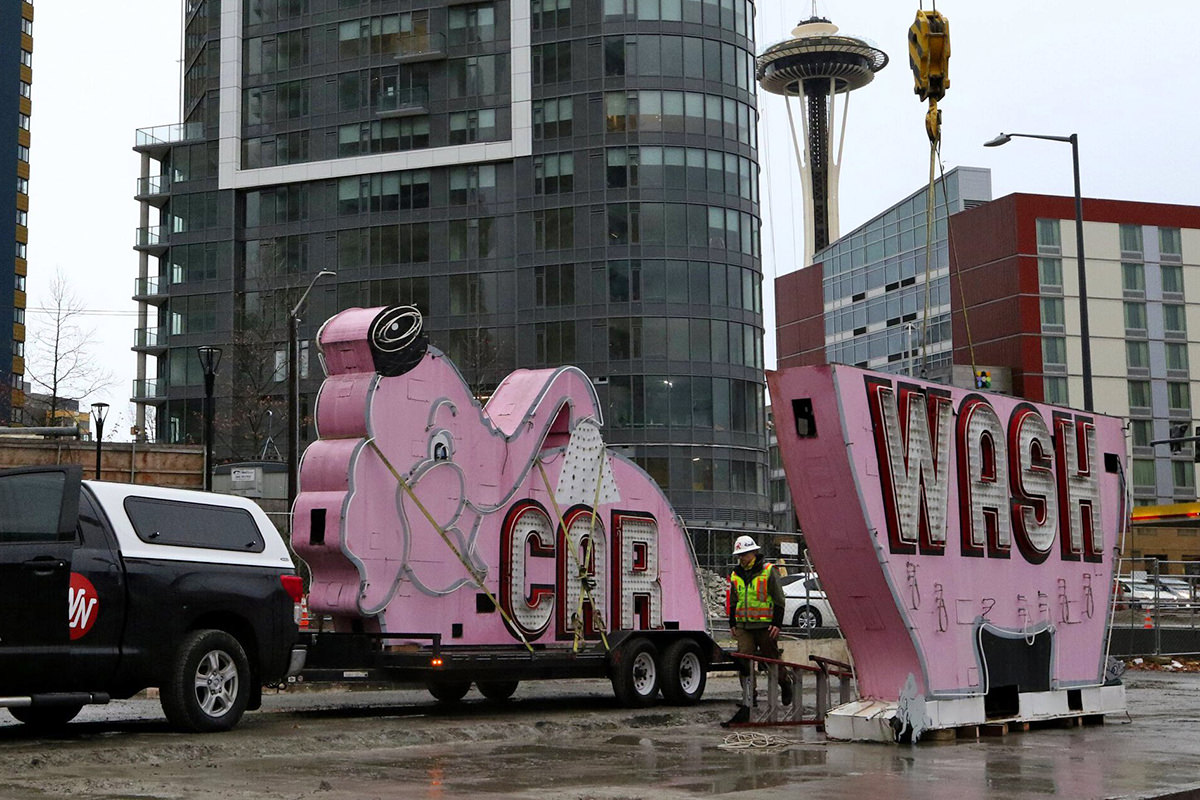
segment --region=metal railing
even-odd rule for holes
[[[1118,559],[1117,574],[1112,591],[1111,654],[1117,656],[1200,654],[1200,562],[1163,560],[1151,558]]]
[[[138,178],[137,191],[137,196],[150,196],[167,194],[171,187],[171,179],[169,175],[155,175]]]
[[[204,127],[203,123],[193,122],[191,123],[177,123],[140,129],[136,130],[135,141],[135,147],[170,144],[194,140],[203,139]]]
[[[731,653],[734,658],[750,662],[749,676],[751,705],[750,719],[744,723],[735,723],[730,726],[801,725],[813,725],[823,731],[826,716],[833,707],[850,702],[853,694],[853,669],[849,664],[813,655],[808,657],[813,664],[801,664],[740,653]],[[790,671],[792,687],[792,702],[787,706],[781,702],[780,669]],[[804,696],[806,676],[815,682],[815,699],[811,714],[805,714]],[[758,704],[757,691],[759,665],[765,667],[768,680],[765,704]],[[834,703],[832,678],[838,678],[837,704]]]
[[[161,379],[147,379],[139,380],[135,379],[132,383],[132,397],[140,400],[160,397],[163,396],[165,388],[165,380]]]

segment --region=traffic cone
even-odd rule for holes
[[[1153,629],[1154,625],[1151,613],[1147,613],[1144,618],[1144,629]]]
[[[299,629],[302,631],[307,631],[310,627],[310,622],[307,596],[301,597],[300,605],[301,611],[299,625]]]

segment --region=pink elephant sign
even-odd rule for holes
[[[602,416],[592,382],[576,367],[517,371],[505,378],[485,405],[480,405],[451,361],[426,341],[419,312],[410,307],[351,309],[330,318],[317,336],[326,374],[315,408],[318,437],[304,453],[294,514],[293,545],[313,570],[309,602],[314,613],[331,616],[340,631],[358,623],[373,631],[438,633],[445,643],[567,646],[617,630],[707,629],[693,556],[685,531],[659,488],[632,462],[606,449],[601,434]]]
[[[862,701],[830,719],[829,734],[839,738],[880,738],[879,721],[886,718],[915,730],[976,724],[992,719],[1029,719],[1105,713],[1124,709],[1122,688],[1106,680],[1106,630],[1117,547],[1128,518],[1123,481],[1125,443],[1120,419],[836,365],[788,369],[767,374],[779,446],[805,540],[850,647]]]

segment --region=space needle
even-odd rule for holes
[[[814,254],[839,236],[838,199],[838,181],[850,92],[871,83],[876,73],[888,64],[888,55],[863,39],[839,34],[839,29],[827,19],[816,16],[814,3],[814,15],[793,29],[791,38],[770,47],[757,60],[757,80],[764,90],[784,97],[805,198],[805,267],[812,263]],[[845,95],[836,142],[835,100],[838,94]],[[801,128],[798,133],[791,100],[804,101],[799,115]]]

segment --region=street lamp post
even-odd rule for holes
[[[206,345],[196,348],[203,369],[205,381],[204,428],[204,444],[205,450],[203,483],[205,491],[211,491],[212,487],[213,451],[213,427],[214,405],[213,401],[215,378],[223,350],[219,347]]]
[[[109,404],[104,402],[91,403],[92,412],[96,427],[96,453],[95,480],[101,480],[102,458],[102,448],[103,430],[104,424],[109,407]]]
[[[287,359],[288,381],[288,417],[289,431],[287,439],[288,455],[288,511],[292,509],[298,491],[298,448],[300,428],[299,411],[299,379],[298,326],[300,322],[299,314],[309,294],[318,280],[323,277],[336,275],[334,271],[322,270],[314,276],[289,315],[288,324],[288,342]]]
[[[1010,133],[1002,133],[984,144],[988,147],[994,147],[1006,144],[1013,138],[1030,138],[1069,143],[1072,149],[1076,233],[1077,243],[1077,264],[1079,291],[1080,317],[1080,327],[1084,409],[1090,412],[1094,410],[1087,288],[1085,262],[1082,205],[1078,148],[1078,136],[1074,133],[1064,136]]]

